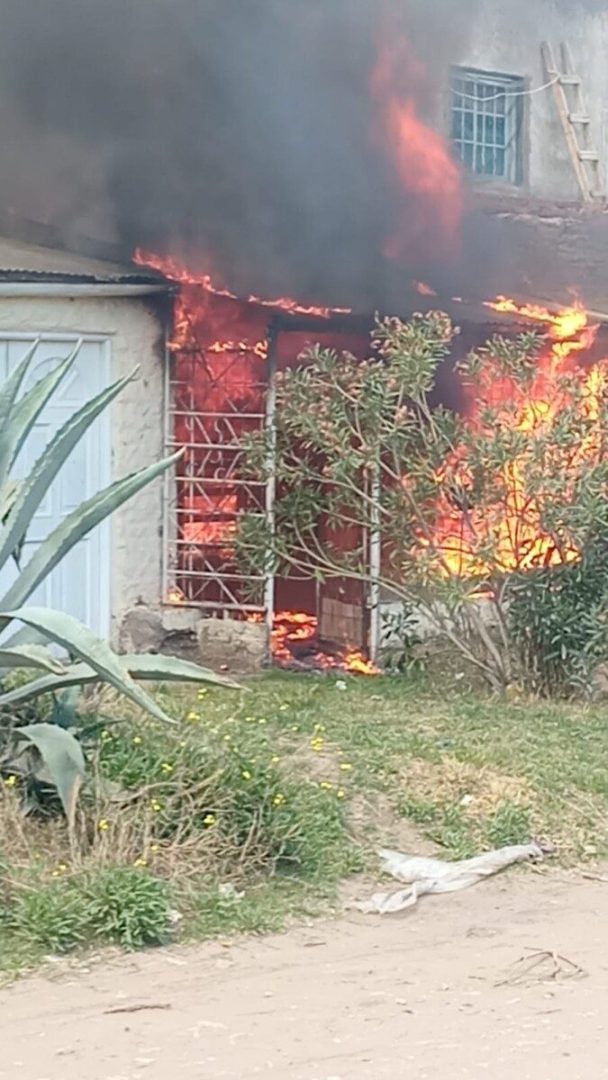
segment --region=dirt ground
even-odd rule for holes
[[[335,922],[314,923],[279,936],[164,950],[105,962],[77,971],[58,968],[53,978],[35,977],[0,992],[2,1027],[0,1080],[129,1080],[387,1080],[473,1077],[497,1080],[600,1080],[608,1075],[608,1045],[604,1026],[608,1010],[608,885],[561,872],[542,874],[515,872],[452,896],[428,897],[413,911],[385,919],[351,913]],[[558,954],[583,970],[578,971],[561,961],[534,955],[542,951]]]

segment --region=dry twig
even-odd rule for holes
[[[547,950],[531,951],[529,955],[522,957],[511,966],[510,973],[506,978],[494,984],[498,987],[507,986],[523,986],[537,982],[556,982],[585,977],[587,972],[573,961],[553,951]]]

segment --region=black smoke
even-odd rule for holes
[[[368,86],[382,40],[405,33],[428,74],[415,80],[419,107],[429,120],[437,120],[450,64],[458,61],[477,0],[454,3],[443,0],[212,0],[3,0],[0,12],[0,208],[53,225],[65,236],[87,233],[117,240],[126,254],[139,246],[183,257],[194,268],[209,270],[239,292],[298,295],[302,299],[363,307],[381,304],[395,276],[426,278],[458,288],[463,259],[450,266],[433,251],[412,253],[411,266],[394,267],[381,252],[404,207],[389,159],[372,135],[377,119]],[[406,211],[417,214],[415,198]]]

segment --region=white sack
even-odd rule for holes
[[[446,862],[432,858],[414,857],[386,849],[379,852],[384,871],[397,880],[407,884],[408,888],[389,893],[377,893],[368,901],[356,904],[357,909],[366,913],[387,914],[399,912],[415,905],[420,896],[432,893],[446,893],[466,889],[518,862],[541,859],[548,849],[535,842],[527,845],[517,845],[503,848],[472,858],[455,862]]]

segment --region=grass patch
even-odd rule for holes
[[[90,781],[83,795],[76,840],[70,847],[62,818],[22,818],[17,784],[0,785],[0,969],[9,973],[39,961],[42,955],[96,943],[116,942],[129,948],[161,943],[174,937],[177,910],[181,940],[281,929],[291,918],[328,909],[342,878],[371,864],[374,849],[402,819],[440,846],[448,857],[465,857],[486,849],[544,836],[558,844],[563,862],[608,854],[608,740],[604,707],[542,702],[497,701],[457,683],[441,688],[423,676],[407,679],[350,679],[272,675],[255,680],[243,693],[158,690],[162,705],[180,721],[174,730],[140,717],[112,698],[103,710],[116,718],[111,722],[87,717]],[[379,823],[373,816],[374,799],[388,805],[391,817]]]

